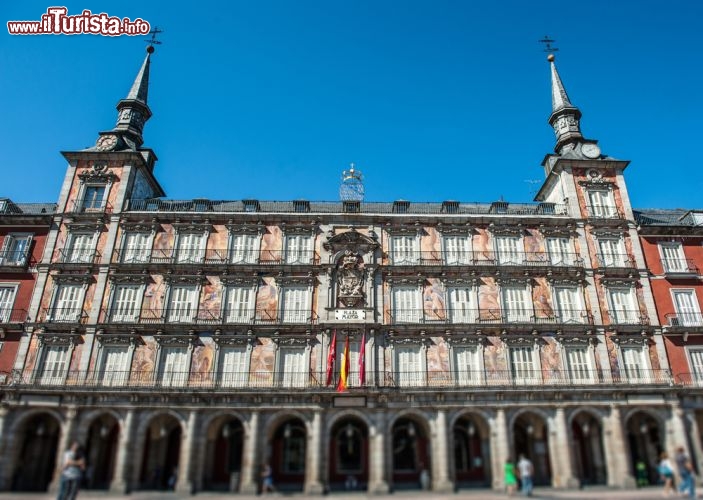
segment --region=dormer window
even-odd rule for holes
[[[608,218],[617,216],[617,211],[612,192],[606,189],[590,189],[588,192],[588,197],[589,205],[588,209],[590,217],[597,218]]]
[[[105,205],[106,191],[106,185],[86,185],[84,189],[81,205],[81,211],[97,211],[102,210]]]

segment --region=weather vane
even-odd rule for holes
[[[550,39],[547,35],[542,39],[538,40],[539,43],[543,43],[545,47],[543,51],[549,53],[547,58],[551,63],[555,58],[554,53],[560,50],[552,45],[555,41],[554,39]]]
[[[145,40],[150,46],[163,44],[162,43],[162,42],[157,40],[156,38],[158,34],[163,33],[163,29],[162,31],[158,26],[154,26],[154,27],[149,33],[151,36],[151,38]]]

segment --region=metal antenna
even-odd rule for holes
[[[546,36],[542,39],[538,40],[539,43],[543,43],[545,47],[543,51],[548,53],[552,53],[560,50],[552,45],[555,41],[554,39],[550,39],[549,37],[545,35]]]
[[[162,43],[162,42],[157,40],[156,38],[158,34],[163,33],[163,29],[162,31],[158,26],[154,26],[154,27],[149,33],[151,36],[152,34],[151,38],[145,40],[150,46],[163,44]]]

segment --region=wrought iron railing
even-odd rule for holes
[[[197,391],[202,389],[229,392],[259,390],[302,390],[337,391],[341,375],[336,371],[329,376],[326,371],[304,371],[238,372],[222,369],[218,372],[169,371],[164,369],[153,371],[71,371],[44,373],[40,370],[35,372],[14,371],[6,379],[6,384],[23,387],[63,390],[94,388],[104,390],[185,390]],[[403,371],[384,371],[376,372],[366,369],[363,385],[358,369],[348,372],[346,389],[351,392],[373,387],[400,389],[411,388],[421,390],[480,388],[494,390],[499,388],[588,387],[596,386],[689,385],[703,385],[703,377],[699,374],[680,374],[673,378],[668,370],[639,370],[632,372],[601,370],[563,370],[559,371],[535,370],[485,370],[481,371],[465,370],[445,370],[413,372]]]
[[[666,325],[673,327],[703,327],[703,314],[699,312],[686,312],[682,313],[674,313],[666,314]]]
[[[7,324],[18,324],[26,322],[28,318],[28,311],[25,309],[14,309],[4,308],[0,307],[0,325]]]
[[[57,263],[68,264],[94,264],[98,262],[101,256],[100,252],[96,250],[78,250],[67,248],[63,249],[60,249],[58,253]]]
[[[114,250],[113,257],[115,263],[130,264],[187,264],[210,265],[223,265],[227,264],[238,265],[254,264],[261,265],[316,265],[320,263],[320,255],[314,251],[285,252],[281,250],[263,250],[259,252],[248,251],[238,252],[226,249],[208,249],[204,251],[182,250],[171,248],[147,250],[140,250],[119,248]]]
[[[219,200],[196,199],[187,200],[146,199],[148,200],[128,200],[126,211],[142,212],[206,212],[235,213],[239,212],[300,213],[300,201]],[[475,203],[453,202],[449,211],[445,202],[409,202],[401,214],[470,215],[486,215],[490,214],[503,215],[568,216],[567,205],[547,202],[537,203]],[[358,213],[383,214],[399,213],[394,202],[362,202],[353,210]],[[306,211],[313,213],[345,213],[344,202],[321,202],[310,202]]]
[[[72,200],[67,204],[66,211],[68,213],[112,213],[113,209],[112,205],[109,202],[100,200]]]
[[[635,309],[610,309],[608,312],[612,324],[619,325],[649,325],[650,323],[649,318],[639,310]]]
[[[388,251],[387,256],[389,265],[396,266],[438,266],[442,265],[451,266],[496,266],[494,265],[535,267],[562,266],[583,266],[583,261],[578,254],[570,253],[551,255],[545,252],[523,252],[505,253],[490,251],[443,252],[439,251],[406,251],[400,252]]]
[[[440,308],[435,309],[429,308],[395,309],[390,312],[390,324],[413,324],[434,323],[467,324],[483,325],[490,324],[507,324],[514,323],[540,325],[546,325],[593,324],[593,316],[586,310],[564,310],[557,312],[544,312],[536,314],[532,311],[507,311],[493,308],[489,309]]]
[[[0,267],[24,267],[28,264],[29,248],[25,248],[21,250],[12,250],[0,251]]]
[[[664,272],[672,274],[680,273],[685,274],[698,274],[699,270],[695,263],[694,259],[662,259],[662,264]]]
[[[88,315],[84,309],[80,307],[70,307],[66,308],[43,308],[40,317],[40,322],[49,323],[83,324],[87,321]]]
[[[627,254],[609,254],[597,253],[597,266],[601,268],[623,268],[632,269],[636,268],[636,264],[634,258]]]
[[[184,308],[167,308],[163,309],[148,309],[140,312],[134,311],[103,309],[101,316],[103,323],[116,324],[170,324],[215,325],[238,324],[249,325],[284,324],[315,324],[319,321],[317,314],[308,309],[285,309],[279,310],[262,308],[230,309]]]
[[[602,219],[613,218],[618,219],[622,219],[625,217],[620,210],[616,206],[610,205],[588,205],[587,208],[589,218]]]

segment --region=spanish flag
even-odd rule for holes
[[[337,392],[344,392],[348,387],[348,381],[350,360],[349,341],[349,336],[347,335],[344,349],[341,361],[340,373],[340,377],[339,382],[337,388]]]
[[[365,384],[365,373],[366,369],[365,364],[365,354],[366,336],[364,331],[362,335],[359,358],[359,384],[363,387]]]
[[[336,330],[334,330],[333,335],[329,348],[327,362],[327,371],[326,384],[327,386],[331,385],[333,378],[334,372],[334,368],[336,361]]]

